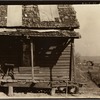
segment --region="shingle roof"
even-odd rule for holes
[[[22,8],[22,27],[27,27],[42,28],[67,28],[65,29],[74,28],[79,28],[79,24],[76,18],[76,13],[74,9],[71,5],[57,5],[58,13],[59,13],[59,17],[56,17],[54,20],[56,21],[41,21],[40,19],[40,15],[38,5],[23,5]],[[6,26],[7,22],[7,5],[0,5],[0,26]]]

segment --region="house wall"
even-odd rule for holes
[[[33,39],[34,41],[34,70],[34,77],[35,81],[53,81],[66,80],[64,81],[70,80],[70,58],[71,48],[70,39],[66,38],[35,38]],[[18,80],[20,78],[27,79],[32,79],[32,74],[31,76],[32,71],[32,67],[30,66],[24,66],[19,68],[20,70],[20,74],[23,76],[18,78],[17,76]],[[28,64],[27,62],[30,62],[28,61],[24,62]],[[29,59],[28,59],[26,60],[31,60]]]
[[[71,45],[70,38],[50,38],[52,37],[44,38],[46,37],[38,38],[40,37],[36,38],[37,37],[33,38],[34,50],[34,68],[34,77],[35,81],[38,81],[39,83],[43,82],[54,82],[53,86],[58,86],[67,85],[64,82],[60,83],[60,81],[66,81],[70,80],[71,76],[71,73],[73,69],[72,70],[70,64],[71,58]],[[11,59],[9,55],[9,57],[7,61],[12,61],[14,63],[15,60],[18,65],[19,66],[15,66],[14,69],[14,79],[17,80],[23,80],[32,81],[32,74],[31,59],[30,44],[30,40],[26,40],[26,39],[21,42],[20,46],[16,47],[18,46],[14,44],[15,45],[15,49],[13,46],[14,53],[13,56],[15,57]],[[5,75],[4,80],[11,80],[11,78],[10,76],[6,76]],[[4,55],[2,56],[6,58],[7,55]],[[41,87],[48,85],[47,83]],[[21,47],[19,50],[16,48]],[[42,84],[38,84],[40,85],[36,87],[38,87]],[[6,49],[5,49],[6,51],[8,50]],[[4,39],[3,37],[3,39],[2,42]],[[21,39],[18,40],[17,42]],[[57,84],[55,83],[58,82]],[[13,53],[12,51],[11,53]],[[1,60],[2,62],[2,59]]]
[[[38,39],[34,42],[36,42],[35,45],[35,51],[36,49],[35,58],[35,67],[39,67],[39,71],[36,75],[35,73],[35,77],[39,77],[44,80],[46,81],[47,80],[56,80],[63,79],[61,80],[65,79],[69,79],[69,75],[70,61],[70,43],[68,46],[66,42],[68,42],[66,38],[65,39],[59,38],[57,39],[53,38],[45,39],[43,38],[41,39],[42,38]]]

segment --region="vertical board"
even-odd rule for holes
[[[22,26],[22,5],[8,5],[7,10],[7,26]]]
[[[22,66],[31,66],[31,55],[30,52],[31,54],[30,47],[30,42],[28,41],[24,41],[23,44],[23,57]]]
[[[40,16],[40,20],[43,21],[55,21],[55,18],[59,18],[58,9],[57,10],[57,5],[38,5],[39,12]]]

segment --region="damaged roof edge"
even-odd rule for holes
[[[3,29],[0,33],[0,35],[4,35],[5,37],[5,35],[14,36],[24,36],[37,37],[63,37],[76,38],[81,38],[81,36],[78,32],[66,30],[18,30],[12,29],[14,30],[10,29],[12,30],[6,30],[6,28],[3,32]]]

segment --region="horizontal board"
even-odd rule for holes
[[[70,54],[70,51],[67,51],[65,52],[60,53],[63,55]]]
[[[55,77],[55,76],[59,78],[60,77],[64,76],[68,76],[69,78],[69,73],[64,73],[60,74],[62,73],[58,74],[50,74],[52,75],[48,74],[45,74],[41,73],[43,74],[36,74],[33,76],[38,77],[48,77],[46,76],[51,77],[49,76]]]
[[[68,72],[66,71],[62,72],[64,71],[60,72],[59,71],[57,72],[53,71],[53,72],[48,71],[42,72],[44,71],[38,73],[34,72],[34,75],[40,76],[41,75],[65,75],[69,74],[69,70]],[[20,77],[21,76],[32,76],[31,72],[30,74],[24,73],[17,73],[13,75],[17,76],[16,75]]]
[[[56,72],[51,72],[51,75],[66,75],[66,73],[69,73],[67,71],[63,72],[58,72],[60,71]],[[38,74],[42,75],[43,74],[48,75],[49,74],[50,76],[50,72],[49,71],[47,72],[39,72]],[[37,73],[36,72],[36,74],[37,74]]]
[[[54,52],[56,53],[52,52],[48,52],[44,53],[44,52],[40,54],[37,54],[38,58],[42,55],[43,55],[42,58],[45,57],[53,55],[51,56],[54,57],[55,57],[63,55],[63,54],[70,55],[70,52]]]
[[[68,72],[70,70],[66,68],[60,69],[56,68],[52,68],[54,69],[51,69],[51,71],[57,73],[64,72]],[[45,69],[43,68],[38,71],[40,72],[50,72],[50,69]]]
[[[32,75],[31,77],[25,76],[27,77],[22,76],[18,77],[19,76],[14,76],[15,79],[27,79],[25,80],[30,79],[28,80],[32,79]]]
[[[38,74],[44,73],[46,75],[47,73],[51,73],[49,71],[46,73],[45,72],[47,71],[41,72],[36,72],[36,71],[33,73]],[[33,72],[20,72],[20,74],[26,74],[24,73],[28,74],[31,74]],[[60,73],[64,74],[69,73],[69,71],[63,72],[63,71]],[[59,71],[56,71],[52,72],[52,74],[58,73],[59,75]],[[16,72],[15,74],[17,74]]]
[[[69,68],[65,67],[64,68],[62,67],[61,69],[54,67],[53,66],[52,71],[61,71],[59,72],[65,71],[69,71]],[[41,69],[41,66],[39,71],[45,72],[46,71],[50,71],[50,68],[44,68],[42,67]]]
[[[57,48],[57,44],[58,44],[58,46],[64,47],[62,46],[62,43],[59,43],[60,38],[59,40],[56,39],[53,44],[55,43],[55,45],[54,46],[50,46],[48,50],[56,49]],[[68,45],[66,48],[64,48],[64,51],[65,49],[70,49],[71,46],[71,44]],[[49,42],[50,43],[51,41]],[[53,42],[53,41],[52,41]],[[64,42],[64,41],[63,41]],[[59,45],[60,44],[60,45]],[[59,48],[60,49],[60,48]],[[62,48],[61,48],[62,49]]]
[[[24,75],[26,76],[22,75],[24,76],[15,75],[15,77],[14,75],[15,79],[32,79],[32,76],[29,76],[31,77]],[[56,76],[52,76],[53,81],[54,80],[58,80],[65,79],[69,78],[69,76],[62,76],[58,77]],[[46,77],[40,76],[34,76],[34,79],[44,79],[42,80],[47,79],[51,79],[51,77],[49,76],[44,76]],[[10,78],[9,77],[9,79],[10,79]]]
[[[42,77],[44,78],[37,77],[34,77],[34,80],[37,81],[50,81],[52,80],[48,77],[46,78]],[[19,80],[19,79],[22,80],[32,80],[32,78],[28,77],[24,78],[26,77],[17,77],[14,79]],[[62,79],[54,78],[53,77],[52,81],[59,81],[64,80],[68,80],[69,78]]]
[[[56,60],[54,61],[59,60],[69,60],[70,59],[70,55],[68,56],[66,56],[62,57],[64,56],[54,57],[49,57],[49,60]],[[37,58],[37,55],[36,58],[37,59],[40,61],[42,59],[43,60],[47,60],[46,56],[45,58],[41,57],[39,57]]]
[[[19,70],[22,71],[31,71],[32,69],[32,67],[19,67]],[[37,67],[34,67],[34,70],[38,70],[39,69],[38,65]]]
[[[56,66],[66,66],[70,64],[71,63],[65,63],[67,64],[63,63],[56,63]]]
[[[59,77],[54,76],[53,75],[52,80],[62,80],[70,78],[68,77],[70,76],[64,77],[63,76]],[[34,79],[39,79],[39,80],[43,79],[41,80],[50,79],[51,81],[51,77],[49,76],[44,77],[36,76],[35,75]],[[19,79],[23,79],[28,80],[32,79],[32,77],[28,77],[20,76],[22,77],[15,76],[14,78],[16,79],[14,80]],[[4,79],[8,79],[7,77]],[[8,78],[10,79],[12,78]]]
[[[13,80],[32,80],[32,76],[30,75],[22,75],[18,74],[20,75],[14,75],[14,77],[15,79]],[[58,77],[56,76],[52,76],[52,81],[56,81],[59,80],[57,81],[61,80],[65,80],[69,79],[69,76],[67,75],[65,76],[63,75]],[[51,80],[51,77],[49,76],[44,76],[46,77],[39,75],[41,76],[35,76],[34,78],[35,80],[39,80],[43,81],[46,80],[44,81]],[[12,80],[10,76],[6,76],[5,75],[4,80]],[[2,81],[1,77],[0,78]]]
[[[47,67],[51,66],[51,67],[55,65],[67,65],[71,63],[69,62],[62,61],[56,62],[49,62],[45,61],[47,62],[42,61],[44,62],[39,62],[38,65],[43,66],[49,66]]]
[[[58,57],[70,57],[70,53],[69,53],[65,55],[61,55]]]
[[[59,70],[59,71],[62,70],[69,70],[70,66],[69,68],[69,65],[65,66],[67,65],[63,66],[53,66],[52,70],[60,69]],[[33,70],[37,72],[40,71],[47,71],[51,69],[48,67],[40,67],[40,68],[36,70],[36,69]],[[21,72],[32,72],[32,69],[27,69],[23,70],[23,69],[19,71]]]
[[[70,50],[66,50],[68,51],[64,51],[60,54],[69,54],[70,52]],[[53,54],[52,53],[52,51],[48,51],[44,54],[49,55]]]
[[[64,49],[60,48],[62,49],[59,49],[59,51],[64,52],[70,52],[71,48],[72,47],[68,47]],[[52,53],[53,51],[53,49],[49,49],[45,52],[48,53]],[[57,51],[56,49],[55,52]]]

